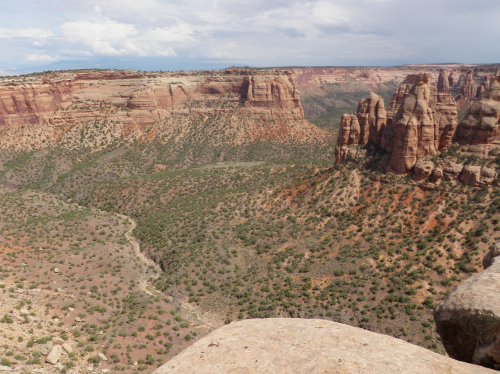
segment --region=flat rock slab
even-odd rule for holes
[[[50,364],[54,365],[58,362],[60,358],[62,353],[62,349],[63,349],[61,345],[54,345],[54,346],[51,350],[47,356],[45,361]]]
[[[219,373],[258,374],[272,373],[351,374],[386,374],[390,373],[413,374],[445,373],[454,374],[469,374],[498,373],[489,369],[457,361],[395,338],[371,332],[358,328],[324,320],[286,319],[251,319],[232,323],[218,329],[201,339],[156,370],[153,374],[186,374],[190,373],[205,374]]]

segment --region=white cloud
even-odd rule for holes
[[[77,50],[65,49],[63,50],[58,51],[58,54],[65,56],[71,56],[86,57],[90,57],[95,55],[89,51],[83,50]]]
[[[177,55],[173,49],[172,47],[171,47],[166,50],[162,51],[158,51],[157,54],[159,56],[163,56],[168,57],[177,56]]]
[[[25,60],[27,61],[34,62],[42,62],[55,61],[55,58],[52,57],[46,54],[40,55],[42,54],[38,54],[34,53],[36,54],[31,54],[27,56]]]
[[[165,43],[192,41],[193,39],[189,36],[190,30],[189,26],[184,23],[178,23],[171,27],[162,27],[148,28],[140,30],[133,24],[121,23],[104,17],[94,21],[77,21],[64,23],[61,27],[63,34],[68,41],[73,44],[82,44],[90,48],[91,52],[96,55],[117,56],[151,56],[155,55],[170,56],[176,56],[172,46]]]
[[[34,6],[25,6],[23,11],[4,16],[11,24],[3,23],[0,29],[0,49],[7,52],[0,56],[7,63],[17,64],[28,55],[31,61],[47,58],[58,59],[98,60],[101,55],[132,61],[139,56],[144,63],[149,58],[162,56],[191,64],[208,60],[264,66],[279,65],[367,65],[449,61],[468,62],[498,62],[498,54],[492,46],[500,44],[500,2],[496,0],[482,0],[478,2],[467,0],[422,0],[418,2],[390,0],[253,0],[249,2],[229,0],[17,0]]]
[[[14,29],[0,28],[0,39],[13,38],[31,38],[40,39],[47,38],[53,36],[52,32],[49,30],[44,30],[36,28]]]

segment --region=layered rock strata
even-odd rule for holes
[[[436,373],[470,374],[495,373],[492,370],[457,361],[395,338],[354,327],[325,320],[279,319],[253,319],[235,322],[220,328],[201,339],[156,370],[153,374],[230,373],[299,373],[376,374],[399,373],[411,374]]]
[[[477,86],[473,79],[473,75],[474,71],[472,70],[468,70],[465,74],[465,78],[461,86],[459,91],[463,98],[467,101],[475,99],[477,94]]]
[[[290,72],[278,70],[260,71],[249,71],[237,68],[218,72],[146,73],[130,71],[95,71],[79,74],[72,72],[51,73],[42,77],[30,77],[31,81],[12,78],[10,83],[0,84],[0,148],[18,151],[30,151],[58,145],[71,148],[88,148],[95,151],[115,141],[136,142],[149,142],[154,141],[179,143],[186,139],[217,145],[238,145],[256,141],[315,143],[331,140],[331,134],[306,121],[300,100],[300,93]]]
[[[336,152],[336,162],[341,163],[347,161],[350,146],[370,143],[380,147],[389,154],[382,159],[381,170],[396,173],[408,173],[412,171],[418,159],[435,154],[447,148],[451,142],[457,125],[457,112],[456,105],[451,95],[437,92],[436,87],[429,85],[430,75],[426,74],[408,75],[405,81],[396,91],[386,112],[384,108],[383,100],[373,93],[369,98],[360,102],[356,116],[343,115],[337,143]],[[352,121],[355,116],[358,121]]]
[[[500,295],[498,291],[500,284],[500,242],[491,248],[483,262],[485,269],[460,283],[437,308],[434,315],[437,330],[441,337],[444,346],[450,357],[463,361],[496,369],[500,369]]]
[[[56,122],[53,113],[57,110],[63,111],[67,116],[63,120],[67,125],[81,120],[95,119],[96,113],[89,113],[84,107],[79,110],[72,110],[76,104],[91,100],[108,103],[119,108],[128,108],[130,112],[115,113],[107,118],[125,123],[149,124],[167,116],[164,110],[184,104],[201,102],[220,101],[242,103],[245,109],[244,113],[259,116],[264,119],[281,121],[303,119],[304,115],[300,100],[300,93],[290,73],[279,72],[257,76],[233,75],[161,75],[152,80],[144,74],[135,72],[111,72],[77,74],[54,81],[47,79],[31,83],[12,83],[0,85],[0,128]],[[217,111],[203,108],[201,114],[216,114]]]
[[[449,89],[450,85],[449,82],[449,78],[446,73],[445,71],[441,71],[438,78],[437,87],[437,91],[441,93],[449,93]]]
[[[479,98],[489,89],[490,83],[490,77],[485,75],[480,85],[477,90],[477,96],[475,97]]]
[[[498,141],[500,134],[500,77],[495,77],[491,79],[489,87],[481,97],[473,103],[471,107],[463,119],[458,126],[455,136],[455,140],[463,144],[467,144],[478,145],[478,152],[483,152],[491,148],[491,145]]]

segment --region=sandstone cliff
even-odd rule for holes
[[[357,116],[351,116],[343,116],[341,128],[337,142],[336,155],[336,162],[341,163],[347,161],[347,153],[354,153],[348,150],[348,146],[369,143],[380,146],[388,155],[381,161],[381,167],[384,171],[396,173],[407,173],[412,171],[418,159],[435,154],[439,151],[447,148],[451,142],[457,125],[457,114],[456,105],[451,95],[437,92],[437,88],[429,84],[430,74],[408,75],[405,81],[394,94],[386,113],[383,102],[378,96],[373,94],[365,101],[359,103]],[[357,122],[361,125],[357,135]]]
[[[479,99],[474,102],[462,121],[458,126],[455,137],[458,142],[465,144],[479,145],[482,150],[489,150],[494,143],[499,140],[500,134],[500,77],[494,77],[485,93]]]
[[[485,75],[480,85],[477,90],[477,96],[475,97],[479,98],[489,89],[490,83],[490,77]]]
[[[468,70],[465,75],[465,78],[459,92],[466,101],[472,100],[476,98],[477,92],[477,86],[473,79],[473,75],[474,71],[472,70]]]
[[[449,82],[449,78],[446,73],[445,71],[441,71],[439,75],[437,86],[437,91],[441,93],[449,93],[449,89],[450,85]]]
[[[215,131],[223,136],[226,142],[236,145],[255,140],[278,141],[320,142],[331,137],[328,133],[305,121],[298,88],[290,73],[274,70],[259,72],[235,69],[220,72],[164,73],[145,73],[130,71],[98,71],[80,74],[72,73],[60,73],[26,82],[14,82],[0,85],[0,148],[15,150],[39,149],[56,144],[66,144],[71,147],[98,147],[118,139],[133,141],[168,141],[177,132],[182,132],[174,138],[179,141],[184,137],[201,137],[205,132],[200,131],[199,124],[211,124],[215,128],[207,129],[206,135]],[[93,134],[98,122],[101,130]],[[89,133],[83,138],[79,137],[80,133]],[[216,116],[220,116],[219,121],[212,121]],[[221,141],[214,138],[206,141]]]
[[[454,360],[409,343],[384,335],[373,333],[362,329],[324,320],[284,319],[252,319],[232,323],[220,328],[201,339],[156,370],[153,374],[228,373],[294,373],[383,374],[392,373],[419,374],[438,373],[469,374],[494,373],[494,371]]]

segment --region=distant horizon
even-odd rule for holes
[[[30,69],[16,74],[0,75],[3,77],[12,77],[54,72],[88,70],[114,70],[121,71],[128,70],[146,72],[182,72],[210,70],[217,71],[231,68],[268,69],[297,69],[340,68],[351,69],[362,68],[390,68],[418,66],[479,66],[498,65],[500,69],[500,63],[468,63],[449,62],[445,63],[410,63],[395,65],[294,65],[258,66],[240,65],[212,64],[208,66],[203,65],[198,68],[168,69],[140,69],[135,69],[131,67],[100,67],[96,66],[64,67],[58,68],[56,64],[52,64],[35,69]]]

